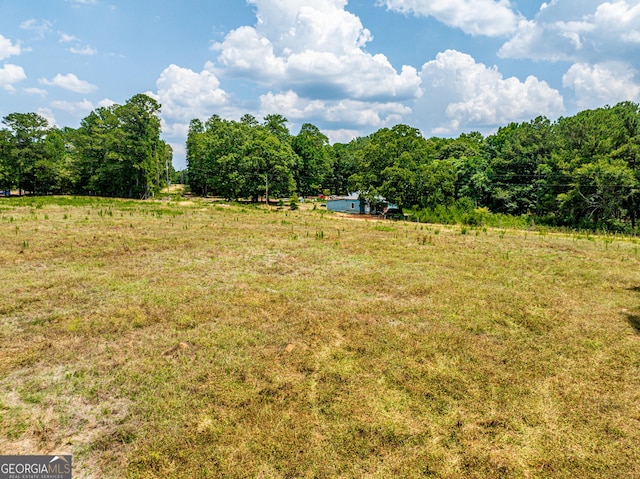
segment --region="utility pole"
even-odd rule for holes
[[[268,173],[266,173],[265,176],[266,194],[265,192],[266,202],[267,207],[269,207],[269,198],[268,179]]]
[[[169,168],[168,157],[166,151],[165,152],[165,165],[167,181],[167,186],[168,196],[170,200],[170,187]]]

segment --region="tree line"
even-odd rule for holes
[[[356,191],[372,203],[383,197],[403,208],[419,212],[476,211],[479,207],[495,213],[530,217],[547,224],[587,228],[634,229],[640,213],[640,109],[636,103],[624,102],[551,121],[544,117],[505,126],[485,137],[476,131],[453,138],[423,137],[420,131],[403,123],[345,143],[330,144],[328,137],[311,123],[305,123],[297,135],[292,135],[282,114],[267,115],[262,122],[247,114],[238,121],[223,119],[215,115],[205,121],[191,120],[187,141],[188,183],[193,193],[219,196],[227,199],[329,195],[340,195]],[[160,139],[160,105],[148,95],[138,94],[124,104],[97,108],[81,121],[80,128],[53,128],[37,113],[13,113],[3,118],[4,128],[0,129],[0,191],[12,189],[33,194],[78,194],[140,198],[153,196],[173,174],[171,147]]]
[[[485,137],[477,132],[465,133],[456,138],[424,138],[418,129],[401,124],[343,143],[330,144],[328,138],[314,125],[304,124],[297,135],[292,135],[286,127],[287,119],[280,115],[267,115],[262,123],[247,114],[238,121],[223,119],[216,115],[205,121],[191,121],[187,142],[187,163],[191,190],[199,194],[221,196],[230,200],[274,196],[333,194],[338,195],[356,191],[371,202],[383,197],[403,208],[416,210],[455,209],[470,211],[483,207],[492,212],[518,216],[526,215],[546,224],[588,228],[626,229],[635,228],[640,204],[640,110],[636,103],[624,102],[551,121],[543,116],[523,123],[512,123]]]
[[[0,129],[0,190],[19,190],[19,194],[63,194],[68,193],[133,198],[148,198],[166,185],[168,174],[172,173],[172,151],[170,146],[160,139],[160,105],[152,98],[142,93],[134,96],[124,104],[97,108],[81,121],[78,129],[52,127],[45,118],[36,113],[12,113],[3,118],[4,129]]]

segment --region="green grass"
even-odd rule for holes
[[[3,454],[72,452],[77,476],[94,478],[318,477],[561,478],[638,477],[640,472],[640,260],[637,243],[624,237],[582,236],[487,228],[481,229],[413,224],[355,221],[307,210],[291,211],[200,202],[144,202],[74,198],[0,200],[0,263],[3,284],[0,290],[0,450]]]

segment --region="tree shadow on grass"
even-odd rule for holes
[[[627,314],[627,320],[630,325],[636,330],[636,332],[640,333],[640,315],[636,314]]]
[[[628,323],[634,328],[637,333],[640,333],[640,313],[627,312],[626,315]],[[637,293],[640,293],[640,286],[635,286],[628,289]]]

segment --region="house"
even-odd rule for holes
[[[359,194],[353,193],[347,196],[335,196],[327,199],[327,210],[331,211],[356,214],[366,214],[366,202],[360,200]]]
[[[355,214],[382,214],[385,208],[390,207],[395,208],[395,205],[390,204],[383,198],[376,198],[375,204],[371,204],[367,199],[361,197],[359,193],[351,193],[347,196],[336,196],[327,198],[327,210],[331,211]]]

